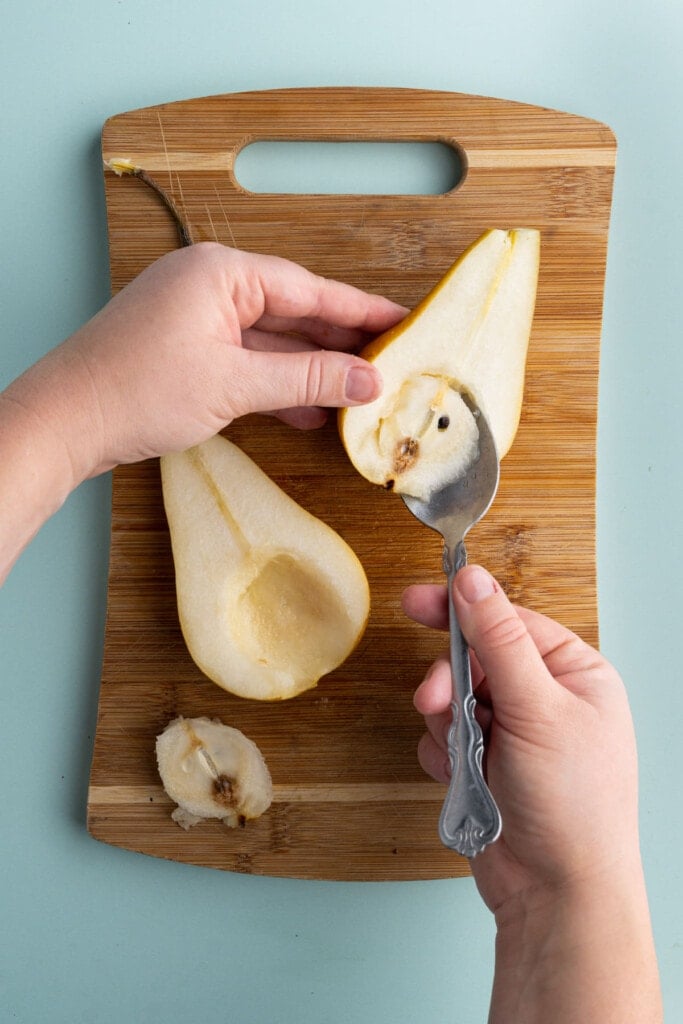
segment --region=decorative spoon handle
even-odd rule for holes
[[[448,577],[448,593],[450,636],[450,651],[453,693],[452,707],[453,721],[448,733],[448,750],[451,767],[451,780],[441,813],[439,824],[439,835],[444,845],[470,859],[499,837],[502,825],[499,810],[484,779],[482,767],[483,739],[481,729],[475,717],[476,700],[473,694],[468,647],[463,637],[454,608],[452,590],[454,575],[468,561],[464,541],[459,541],[452,554],[446,544],[444,548],[444,569]]]

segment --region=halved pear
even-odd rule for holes
[[[341,410],[339,417],[340,436],[354,467],[370,481],[423,499],[464,471],[476,456],[478,433],[473,416],[461,395],[468,392],[484,413],[492,429],[500,459],[509,451],[516,433],[521,412],[527,352],[535,304],[540,254],[540,234],[536,229],[489,230],[468,248],[431,292],[402,322],[370,343],[360,354],[380,368],[384,381],[383,393],[372,403]]]
[[[200,669],[219,686],[241,697],[263,700],[287,699],[313,686],[347,658],[361,637],[369,615],[369,590],[365,573],[355,553],[335,531],[293,501],[239,448],[220,435],[184,452],[165,455],[161,460],[163,495],[172,543],[180,624],[190,654]]]

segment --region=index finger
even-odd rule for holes
[[[265,314],[254,325],[254,330],[269,337],[280,336],[290,339],[304,340],[310,345],[330,350],[357,352],[377,334],[354,327],[344,327],[318,319],[304,317],[297,319]]]
[[[449,625],[447,591],[445,586],[440,584],[415,584],[407,587],[402,596],[402,606],[405,613],[416,622],[432,628],[447,630]],[[544,660],[552,656],[556,650],[577,639],[568,628],[543,614],[516,604],[515,609],[524,623],[541,656]]]
[[[415,621],[423,625],[439,629],[448,629],[449,622],[448,615],[448,602],[446,585],[438,584],[414,584],[404,590],[401,600],[404,613]]]
[[[356,329],[370,333],[379,333],[398,323],[406,314],[405,308],[382,296],[366,292],[351,285],[318,275],[295,263],[279,257],[250,254],[245,255],[252,287],[257,288],[263,301],[259,318],[264,315],[292,319],[308,319],[321,320],[340,327]]]

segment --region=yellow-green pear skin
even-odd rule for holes
[[[534,228],[489,229],[465,251],[436,286],[403,321],[370,343],[360,354],[379,368],[384,382],[382,394],[371,403],[339,411],[340,438],[355,468],[371,482],[422,498],[458,476],[476,456],[478,432],[475,421],[461,394],[468,393],[483,411],[491,427],[500,459],[507,453],[515,437],[521,413],[527,353],[535,306],[540,257],[540,232]]]
[[[262,700],[287,699],[310,688],[349,657],[362,635],[369,615],[370,600],[367,579],[358,558],[342,537],[287,496],[243,451],[220,434],[185,452],[169,454],[161,459],[162,488],[173,553],[180,624],[189,653],[202,672],[224,689],[241,697]]]

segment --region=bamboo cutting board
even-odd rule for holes
[[[595,645],[598,640],[595,575],[595,432],[602,298],[616,142],[608,127],[598,122],[529,105],[452,93],[383,89],[305,89],[224,95],[138,110],[110,118],[103,131],[103,158],[124,157],[143,167],[180,202],[197,240],[213,239],[245,249],[276,254],[412,306],[433,286],[464,248],[489,227],[538,227],[542,234],[541,270],[521,423],[513,449],[503,463],[500,490],[489,516],[469,535],[470,560],[483,562],[498,576],[513,599],[553,615]],[[322,879],[423,879],[467,874],[468,863],[440,846],[436,827],[444,789],[421,773],[414,751],[423,727],[412,707],[412,693],[432,660],[444,649],[446,637],[406,621],[400,609],[400,592],[412,581],[442,581],[439,537],[416,522],[397,497],[367,483],[351,469],[333,424],[311,433],[298,433],[268,418],[246,417],[226,431],[288,494],[339,532],[356,551],[368,573],[373,609],[363,641],[349,660],[315,689],[286,703],[266,704],[233,698],[203,677],[187,654],[177,621],[173,567],[156,460],[114,472],[111,553],[103,673],[88,805],[88,830],[100,840],[145,853],[233,871]],[[234,158],[246,144],[263,140],[442,142],[457,148],[465,171],[454,191],[434,196],[251,194],[234,179]],[[185,833],[174,823],[156,771],[154,737],[176,716],[213,715],[241,729],[259,745],[274,777],[275,801],[264,817],[236,831],[208,821]],[[113,290],[119,290],[149,263],[178,244],[174,224],[158,199],[141,181],[105,173]]]

